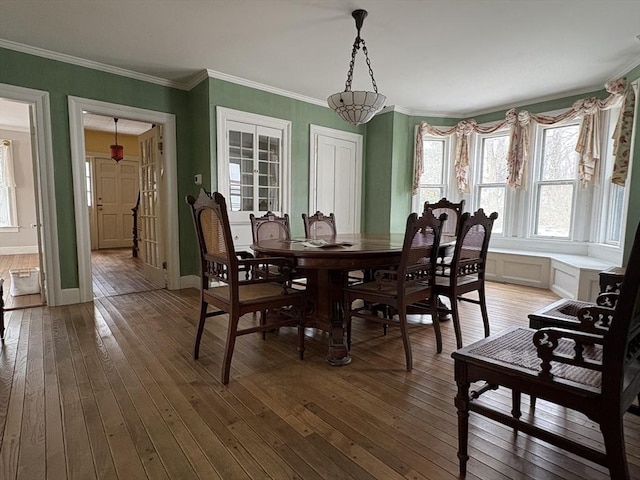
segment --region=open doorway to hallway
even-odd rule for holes
[[[93,297],[97,298],[158,289],[165,287],[164,278],[159,279],[145,268],[150,253],[144,239],[150,236],[149,230],[154,226],[148,222],[147,208],[140,205],[140,198],[146,199],[148,153],[147,138],[155,136],[158,126],[143,122],[116,117],[110,117],[83,111],[86,169],[86,194],[90,233],[92,285]],[[112,157],[111,147],[117,143],[123,150],[123,158],[117,160]]]

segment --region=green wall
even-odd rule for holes
[[[45,91],[49,92],[50,99],[55,193],[57,208],[57,224],[59,240],[59,254],[61,273],[61,285],[63,289],[78,287],[77,252],[75,229],[70,141],[67,96],[74,96],[142,108],[176,115],[178,167],[189,162],[191,129],[186,92],[179,90],[44,58],[6,49],[0,48],[0,83]],[[186,177],[183,170],[179,168],[178,189],[182,197],[187,190]],[[181,215],[181,227],[185,220]],[[184,244],[180,238],[182,249]]]

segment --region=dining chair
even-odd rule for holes
[[[291,237],[289,217],[286,213],[282,216],[277,216],[273,212],[269,211],[260,217],[256,217],[253,213],[249,214],[251,226],[253,243],[255,244],[265,240],[275,240],[290,241]],[[297,288],[299,286],[306,288],[306,281],[301,280],[306,277],[303,272],[296,270],[292,270],[289,272],[289,286]],[[271,276],[275,279],[280,275],[278,265],[269,266]],[[266,310],[261,313],[260,319],[262,324],[266,324],[266,317],[268,313]],[[266,338],[267,331],[262,331],[263,338]],[[256,268],[255,273],[260,274],[260,270]]]
[[[350,286],[344,290],[344,309],[347,326],[348,346],[351,340],[351,319],[355,316],[386,325],[399,325],[404,346],[407,372],[412,370],[412,354],[407,325],[407,306],[428,298],[424,311],[431,314],[436,338],[437,352],[442,352],[442,343],[439,323],[437,317],[437,309],[434,298],[435,267],[441,232],[441,226],[447,215],[443,213],[438,219],[430,212],[424,212],[420,218],[414,212],[407,219],[400,263],[395,269],[380,269],[375,272],[374,280]],[[378,317],[376,309],[370,307],[384,305],[397,312],[398,322],[394,320],[395,316]],[[364,306],[354,306],[355,300],[363,300]]]
[[[460,219],[464,210],[465,200],[461,198],[460,202],[451,202],[444,197],[434,204],[426,200],[423,207],[423,211],[431,210],[434,216],[438,216],[442,213],[447,213],[447,218],[442,227],[442,236],[456,237],[458,233]]]
[[[457,391],[455,399],[458,422],[458,457],[461,477],[465,475],[468,453],[469,413],[474,412],[513,428],[516,434],[508,433],[504,441],[515,442],[519,431],[608,468],[611,478],[617,480],[630,479],[626,453],[623,417],[640,391],[640,229],[637,229],[624,277],[615,307],[611,308],[592,304],[578,310],[579,325],[574,329],[548,327],[537,330],[513,327],[452,353]],[[543,421],[549,409],[537,413],[533,402],[529,408],[529,414],[522,418],[520,401],[522,392],[565,408],[558,411],[558,415],[577,415],[568,409],[584,414],[589,421],[598,425],[602,435],[604,450],[595,446],[595,441],[585,444],[580,437],[558,425]],[[478,402],[478,397],[501,386],[512,390],[512,402],[510,416],[504,408],[499,410],[491,406],[496,403]],[[469,393],[470,386],[478,382],[483,385],[476,390]]]
[[[207,318],[224,315],[228,318],[228,328],[222,363],[221,383],[226,385],[229,381],[230,367],[237,336],[263,331],[285,326],[298,327],[298,348],[301,359],[304,348],[304,334],[301,321],[301,312],[307,305],[309,300],[305,291],[291,289],[288,284],[288,274],[291,270],[291,263],[283,258],[275,257],[242,259],[236,256],[230,228],[225,198],[218,191],[210,195],[202,188],[198,197],[186,196],[186,202],[190,207],[199,247],[201,274],[201,299],[200,312],[194,348],[194,359],[198,359],[200,344]],[[245,314],[264,310],[277,311],[278,315],[266,324],[255,325],[239,328],[240,319]],[[275,278],[270,274],[272,266],[278,266],[279,270]],[[209,306],[218,309],[208,313]]]
[[[304,225],[305,237],[310,239],[314,239],[319,236],[329,236],[336,235],[337,232],[334,213],[330,213],[328,216],[319,211],[318,211],[313,215],[309,216],[303,212],[302,217]]]
[[[468,212],[463,213],[461,217],[451,262],[439,263],[436,273],[435,293],[439,296],[449,297],[450,309],[440,302],[438,308],[451,314],[454,325],[457,347],[462,348],[462,336],[457,301],[465,301],[480,305],[484,328],[485,337],[490,334],[490,330],[486,304],[485,287],[485,278],[486,260],[493,224],[498,215],[496,211],[487,217],[481,208],[472,215]],[[462,295],[477,291],[478,299],[470,298]]]

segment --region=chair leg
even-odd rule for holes
[[[490,331],[488,315],[487,310],[486,299],[484,285],[480,285],[482,286],[478,289],[479,300],[481,311],[484,327],[484,332],[486,338],[490,335]]]
[[[208,306],[207,302],[202,301],[201,303],[199,323],[198,324],[195,342],[194,349],[194,359],[198,360],[199,356],[199,348],[201,339],[203,332],[206,319],[207,307]]]
[[[398,308],[399,324],[400,328],[405,351],[406,363],[406,370],[411,372],[412,368],[412,352],[408,332],[406,316],[406,306],[401,307],[403,308]]]
[[[265,325],[266,327],[267,314],[267,310],[263,310],[259,312],[260,316],[260,325],[264,327]],[[262,333],[262,337],[264,341],[266,338],[267,331],[263,329]]]
[[[236,341],[239,318],[238,314],[229,312],[229,324],[222,368],[221,383],[226,386],[229,383],[230,367]]]
[[[299,359],[302,360],[304,359],[305,341],[305,327],[303,322],[301,321],[302,322],[298,324],[298,347]]]
[[[622,416],[613,412],[609,420],[605,420],[599,425],[602,433],[605,445],[606,455],[611,478],[614,479],[628,480],[630,478],[626,455],[623,425],[622,420]]]
[[[454,295],[450,299],[452,320],[454,325],[454,329],[456,338],[456,344],[458,349],[462,348],[463,345],[462,340],[461,328],[460,324],[458,306],[457,299]]]
[[[432,321],[436,338],[437,353],[442,353],[442,338],[440,326],[440,321],[438,317],[437,302],[437,296],[433,294],[429,300],[429,302],[431,313]]]
[[[457,393],[454,402],[457,408],[458,424],[458,451],[457,456],[459,460],[459,468],[460,476],[463,477],[466,475],[466,465],[469,458],[468,453],[468,426],[469,412],[468,408],[469,400],[469,383],[465,381],[457,381]]]

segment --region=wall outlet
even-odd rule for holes
[[[197,174],[195,175],[194,176],[194,184],[197,185],[201,185],[202,183],[202,174]]]

